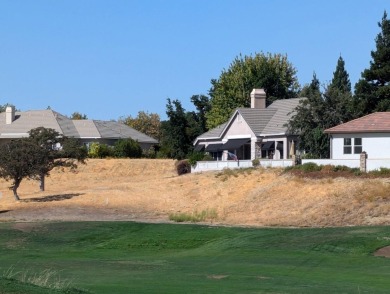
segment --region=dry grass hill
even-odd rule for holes
[[[16,202],[8,188],[10,183],[0,180],[0,221],[75,220],[130,220],[160,222],[168,222],[170,215],[179,213],[190,214],[206,212],[209,217],[206,222],[215,224],[253,226],[336,226],[363,225],[390,225],[390,179],[342,178],[309,179],[283,174],[281,170],[260,168],[255,170],[214,172],[176,176],[174,160],[122,159],[112,159],[100,160],[88,160],[86,165],[80,165],[76,172],[63,171],[59,169],[53,170],[46,182],[46,192],[40,192],[38,182],[32,181],[23,181],[19,190],[22,201]]]

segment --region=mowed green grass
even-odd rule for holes
[[[390,245],[390,227],[306,228],[302,229],[284,228],[238,228],[175,224],[150,224],[127,222],[60,222],[56,223],[39,223],[31,229],[23,231],[14,228],[15,223],[0,223],[0,274],[11,267],[18,271],[38,272],[47,269],[60,271],[61,279],[69,279],[74,282],[71,286],[97,293],[390,293],[390,259],[373,256],[373,252],[378,248]]]

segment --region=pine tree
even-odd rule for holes
[[[349,75],[345,69],[345,63],[342,57],[340,56],[337,63],[336,69],[333,75],[332,81],[327,87],[324,94],[324,98],[326,106],[326,113],[324,113],[324,127],[329,128],[339,124],[347,121],[353,118],[352,96],[351,87],[351,83],[349,79]]]
[[[323,115],[326,111],[326,106],[320,90],[320,83],[315,73],[314,74],[311,83],[303,88],[300,94],[301,97],[306,97],[307,99],[302,102],[296,109],[296,115],[293,116],[289,123],[289,128],[291,133],[296,133],[300,134],[299,149],[306,152],[306,157],[321,158],[325,158],[329,156],[329,141],[327,135],[323,133],[325,120]]]
[[[358,113],[359,116],[377,111],[386,111],[390,110],[390,21],[387,17],[387,13],[385,11],[381,21],[378,25],[382,31],[377,36],[375,40],[376,42],[376,50],[371,52],[372,61],[370,61],[370,67],[362,72],[362,77],[355,86],[355,102],[359,112]]]

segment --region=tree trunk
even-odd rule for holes
[[[45,191],[45,176],[46,175],[42,174],[40,176],[40,191]]]
[[[14,183],[13,187],[12,185],[12,189],[15,199],[15,200],[19,201],[20,199],[17,193],[17,190],[20,184],[21,180],[15,180]]]

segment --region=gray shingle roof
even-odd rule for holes
[[[225,127],[227,123],[228,122],[226,122],[212,129],[207,132],[202,134],[203,135],[198,136],[196,140],[200,139],[217,138],[221,136],[221,134]]]
[[[93,120],[73,120],[73,122],[81,138],[101,138],[101,135],[98,130]]]
[[[66,136],[73,137],[78,136],[78,133],[74,125],[70,119],[52,110],[30,110],[32,111],[20,112],[15,112],[15,120],[10,124],[5,124],[6,116],[5,112],[0,113],[0,138],[16,138],[25,136],[30,130],[34,128],[41,127],[51,128],[62,134]]]
[[[289,99],[277,100],[270,105],[267,109],[275,109],[276,111],[272,118],[269,121],[266,127],[262,130],[261,134],[267,135],[268,134],[281,134],[281,133],[285,134],[287,131],[287,127],[286,125],[291,118],[294,113],[294,109],[299,105],[300,101],[302,101],[307,98],[293,98]],[[256,133],[258,136],[260,133]]]
[[[157,140],[142,133],[122,123],[117,122],[113,121],[106,121],[94,120],[95,126],[96,124],[97,129],[103,138],[110,138],[114,139],[127,138],[131,137],[132,139],[140,142],[149,143],[158,143]]]
[[[84,139],[89,138],[118,139],[131,138],[141,143],[158,143],[158,141],[124,124],[113,121],[85,120],[72,120],[61,114],[52,110],[32,110],[28,111],[15,113],[15,120],[10,124],[6,124],[6,112],[0,113],[0,138],[19,138],[28,136],[28,132],[32,129],[40,127],[50,128],[65,136]]]
[[[259,109],[245,108],[241,108],[237,110],[239,111],[239,112],[247,123],[254,133],[254,134],[259,135],[264,129],[275,114],[278,111],[275,109]]]

